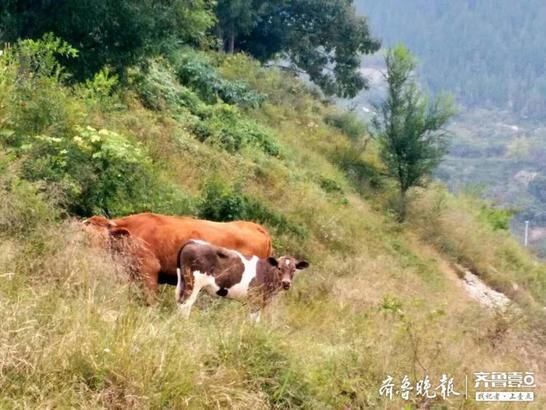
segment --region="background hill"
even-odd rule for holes
[[[408,44],[418,54],[422,84],[434,92],[449,91],[456,95],[461,107],[460,114],[450,126],[454,136],[449,153],[435,175],[453,191],[469,190],[492,201],[496,206],[513,210],[512,232],[523,243],[524,220],[529,220],[534,239],[530,246],[542,257],[546,256],[546,235],[540,234],[546,225],[545,168],[545,145],[546,137],[541,119],[544,113],[544,74],[543,59],[539,47],[544,38],[540,23],[545,17],[545,5],[540,2],[479,1],[443,2],[428,2],[419,0],[374,2],[362,0],[357,2],[360,12],[368,15],[373,30],[386,46],[401,42]],[[363,60],[363,73],[372,79],[374,85],[370,91],[362,93],[347,105],[371,108],[371,104],[382,99],[382,56],[378,55]],[[370,114],[358,109],[366,119]]]
[[[425,0],[387,0],[383,1],[357,0],[356,5],[362,14],[369,16],[372,31],[382,39],[384,46],[391,46],[398,42],[403,42],[418,55],[422,62],[422,80],[432,91],[449,90],[454,92],[463,106],[508,110],[523,116],[543,117],[546,112],[546,73],[542,49],[544,40],[542,28],[546,21],[546,4],[539,0],[531,0],[515,2],[508,0],[465,0],[454,2],[432,2]]]

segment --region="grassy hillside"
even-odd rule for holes
[[[230,56],[182,51],[131,69],[123,84],[105,70],[86,83],[72,86],[48,51],[38,57],[24,44],[0,58],[0,132],[3,149],[0,158],[0,339],[0,407],[5,408],[348,408],[401,408],[403,400],[385,401],[377,391],[388,374],[399,380],[406,374],[414,382],[428,374],[435,387],[443,373],[454,377],[456,390],[462,392],[464,377],[478,371],[535,371],[538,382],[546,378],[545,339],[546,267],[520,248],[505,231],[494,230],[496,214],[470,198],[451,196],[441,186],[414,192],[409,222],[400,227],[389,213],[392,183],[381,176],[381,166],[372,143],[366,144],[362,123],[322,102],[303,83],[241,55]],[[188,214],[222,220],[242,218],[263,222],[273,232],[275,252],[305,256],[313,265],[268,310],[264,322],[252,327],[243,306],[203,296],[187,322],[177,314],[172,287],[163,289],[158,306],[145,307],[139,287],[128,283],[123,259],[93,248],[73,217],[102,212],[114,216],[146,210],[172,214]],[[460,263],[515,300],[520,308],[503,314],[487,310],[468,298],[449,264]],[[446,403],[450,407],[479,408],[476,402],[457,396]],[[533,409],[545,406],[544,385],[539,385]],[[412,406],[425,405],[425,399],[412,397]]]

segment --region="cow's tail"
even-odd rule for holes
[[[183,266],[182,265],[181,255],[184,249],[188,244],[193,242],[190,240],[182,245],[179,250],[177,254],[177,267],[176,271],[177,275],[177,283],[175,293],[176,303],[182,303],[183,294],[185,289],[185,282],[182,273]]]

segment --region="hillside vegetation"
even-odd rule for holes
[[[105,68],[86,82],[72,83],[58,60],[78,57],[69,45],[50,36],[38,41],[25,40],[6,49],[0,60],[0,318],[0,408],[365,408],[446,405],[441,399],[384,400],[377,391],[388,374],[399,380],[406,374],[414,381],[428,375],[435,386],[444,372],[455,379],[455,389],[462,392],[464,377],[478,371],[535,371],[538,382],[546,378],[545,339],[546,267],[520,248],[496,222],[503,216],[472,198],[452,196],[439,186],[413,191],[406,224],[398,225],[390,211],[394,189],[361,123],[324,102],[302,82],[280,70],[265,67],[248,56],[180,49],[130,67],[123,81]],[[275,251],[308,258],[312,267],[297,278],[293,290],[279,296],[260,325],[250,325],[245,309],[236,303],[202,297],[190,320],[184,322],[175,308],[173,287],[164,287],[158,306],[146,307],[139,287],[128,282],[123,258],[92,247],[75,219],[92,214],[115,216],[142,211],[199,216],[217,220],[248,219],[263,223],[273,232]],[[451,261],[464,265],[517,302],[520,308],[495,314],[468,298],[449,268]],[[458,396],[449,399],[448,407],[479,408],[477,402]],[[545,408],[544,385],[538,385],[533,409]]]

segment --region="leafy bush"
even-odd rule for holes
[[[134,74],[135,80],[136,90],[145,106],[156,111],[168,109],[175,112],[183,108],[188,110],[193,114],[202,116],[206,109],[206,104],[192,91],[188,88],[180,84],[176,77],[170,64],[165,59],[150,60],[145,68],[141,68]]]
[[[509,223],[515,212],[514,210],[508,209],[503,209],[495,208],[489,204],[485,203],[481,205],[479,214],[482,221],[489,225],[492,229],[497,230],[509,230]]]
[[[327,193],[343,193],[343,189],[342,188],[338,182],[332,179],[325,177],[320,177],[319,182],[320,187]]]
[[[78,51],[65,41],[55,36],[51,33],[43,34],[41,39],[36,40],[32,39],[27,39],[19,41],[13,48],[7,48],[7,53],[3,58],[8,65],[18,64],[20,75],[32,76],[33,75],[53,78],[57,81],[68,78],[64,68],[58,61],[58,57],[69,58],[77,57]]]
[[[83,84],[79,84],[76,88],[77,94],[89,105],[98,107],[103,112],[120,106],[119,95],[115,94],[119,84],[119,77],[115,74],[108,67],[104,67],[99,71],[90,79],[86,80]]]
[[[0,154],[0,235],[13,236],[21,235],[28,239],[30,233],[37,229],[40,225],[42,226],[56,219],[59,215],[58,210],[41,194],[38,186],[22,179],[17,174],[17,172],[12,163],[12,159]]]
[[[183,120],[195,134],[199,140],[223,148],[230,152],[236,152],[247,146],[255,146],[270,155],[279,155],[280,150],[271,131],[261,126],[255,121],[245,117],[238,108],[221,102],[213,105],[206,104],[193,90],[179,83],[171,68],[165,60],[158,59],[151,61],[146,69],[138,72],[136,76],[136,89],[144,105],[155,110],[168,110],[178,115],[182,113],[185,114]]]
[[[132,143],[120,134],[106,130],[97,130],[91,127],[78,128],[76,137],[68,138],[60,138],[41,135],[30,137],[18,150],[25,158],[23,166],[23,175],[30,180],[42,180],[54,185],[61,191],[63,201],[71,212],[81,215],[100,213],[112,214],[122,204],[143,201],[149,186],[152,186],[153,174],[151,163],[142,148]]]
[[[57,190],[61,197],[61,203],[72,213],[85,216],[92,214],[118,215],[147,210],[169,213],[190,213],[192,209],[191,200],[176,187],[163,181],[142,147],[131,142],[122,135],[104,129],[99,130],[89,127],[79,128],[77,135],[70,139],[63,139],[41,135],[32,138],[19,149],[24,156],[23,175],[28,179],[34,181],[45,181]]]
[[[178,79],[184,84],[189,86],[197,92],[203,100],[211,104],[216,102],[220,99],[229,104],[235,104],[245,107],[257,107],[264,101],[264,97],[251,89],[241,81],[227,80],[221,77],[216,70],[203,55],[193,52],[185,51],[187,52],[177,54],[172,57]]]
[[[207,182],[203,189],[202,198],[198,205],[198,215],[202,218],[218,221],[247,220],[251,220],[266,224],[275,229],[280,233],[290,233],[303,238],[308,234],[303,227],[295,224],[290,221],[283,215],[271,210],[258,200],[247,196],[242,193],[240,186],[232,187],[217,179],[212,179]]]
[[[77,52],[66,43],[50,35],[46,35],[41,40],[24,40],[6,49],[0,60],[0,123],[4,140],[15,144],[22,136],[47,132],[58,136],[64,134],[75,124],[75,120],[80,114],[79,105],[69,98],[69,93],[60,85],[67,77],[62,66],[57,60],[58,56],[67,58],[76,56]]]
[[[260,125],[255,121],[250,119],[244,118],[236,108],[225,104],[219,104],[211,109],[210,113],[202,122],[198,123],[194,126],[194,131],[199,140],[203,142],[207,142],[221,147],[230,152],[236,152],[246,146],[254,146],[259,148],[266,153],[270,155],[276,156],[280,154],[280,149],[271,132]]]
[[[347,136],[353,140],[356,140],[361,137],[367,134],[367,127],[363,120],[359,118],[357,114],[351,111],[346,111],[342,112],[336,112],[328,114],[325,118],[326,123],[340,130]]]

